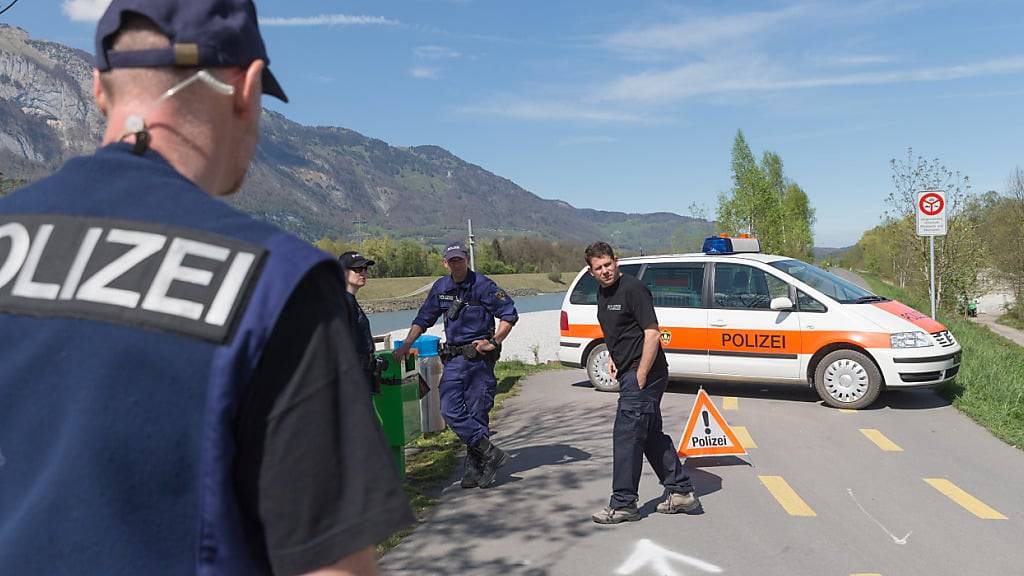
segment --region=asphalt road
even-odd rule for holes
[[[494,440],[513,456],[494,488],[462,490],[453,477],[433,514],[381,561],[387,574],[530,575],[660,574],[677,576],[716,573],[744,575],[1024,575],[1024,453],[997,440],[931,391],[890,392],[867,411],[847,412],[825,407],[812,391],[803,387],[703,384],[731,426],[744,426],[754,444],[747,456],[688,460],[686,464],[704,505],[703,514],[668,516],[654,511],[663,494],[652,471],[645,465],[640,491],[643,520],[615,526],[594,525],[589,515],[606,504],[610,488],[611,432],[617,395],[592,390],[580,369],[542,373],[522,381],[521,394],[507,401],[497,420]],[[678,440],[699,384],[673,382],[663,404],[667,432]],[[783,484],[792,490],[788,497],[778,490]]]

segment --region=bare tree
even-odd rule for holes
[[[936,254],[936,303],[955,304],[958,298],[974,297],[978,283],[978,270],[981,264],[983,253],[981,238],[977,231],[980,221],[972,203],[973,197],[968,176],[948,168],[937,159],[927,160],[920,156],[914,157],[912,149],[908,148],[905,160],[891,159],[893,189],[887,197],[886,223],[893,228],[895,241],[899,243],[904,257],[894,260],[895,273],[902,278],[901,285],[910,284],[913,289],[927,289],[929,270],[929,253],[927,240],[916,235],[915,215],[918,192],[932,189],[946,191],[947,235],[935,238]]]
[[[1006,196],[1000,199],[995,210],[987,233],[990,246],[989,255],[1002,280],[1008,283],[1015,297],[1017,314],[1021,315],[1024,310],[1024,234],[1021,229],[1024,224],[1024,171],[1018,166],[1008,179]]]

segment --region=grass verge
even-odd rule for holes
[[[1024,330],[1024,318],[1021,317],[1013,313],[1008,313],[1003,315],[996,320],[997,323],[1020,330]]]
[[[406,456],[406,466],[405,491],[417,520],[422,521],[437,502],[443,482],[448,479],[464,454],[464,447],[455,434],[448,428],[441,432],[420,438],[411,444]],[[517,385],[522,378],[542,371],[563,369],[559,364],[539,365],[526,364],[519,361],[504,361],[497,364],[495,368],[497,391],[492,416],[502,407],[504,401],[518,393]],[[415,529],[415,526],[394,534],[376,547],[378,556],[382,555],[395,546]]]
[[[944,314],[940,311],[937,319],[951,330],[963,349],[963,361],[955,382],[939,387],[938,392],[951,401],[962,412],[1001,439],[1018,448],[1024,448],[1024,348],[998,335],[984,326],[953,315]],[[865,273],[865,278],[877,294],[896,299],[918,310],[928,310],[928,303]]]

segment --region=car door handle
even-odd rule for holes
[[[813,325],[806,325],[804,328],[804,329],[809,330],[814,330],[815,328],[815,326]]]
[[[722,327],[727,326],[727,322],[726,322],[722,320],[716,320],[711,322],[710,321],[710,325],[716,327]]]

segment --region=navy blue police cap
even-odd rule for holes
[[[354,251],[349,251],[340,255],[338,261],[341,266],[347,269],[373,266],[376,262],[374,260],[366,258],[359,253]]]
[[[449,244],[445,249],[443,253],[443,258],[446,260],[453,258],[460,257],[466,259],[468,255],[463,243],[458,241]]]
[[[259,31],[255,6],[251,0],[113,0],[97,24],[95,67],[102,72],[117,68],[162,67],[246,67],[257,59],[265,60],[268,67],[263,69],[262,92],[284,101],[288,99],[279,83],[269,70],[269,59]],[[136,14],[149,19],[170,39],[170,46],[152,49],[116,51],[109,49],[113,39],[129,14]]]

